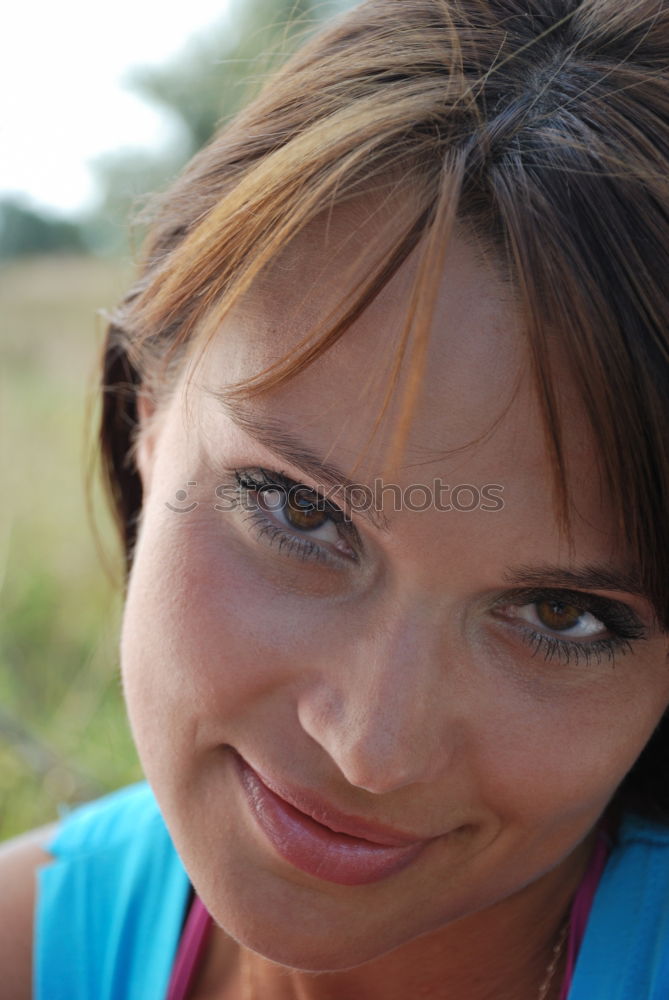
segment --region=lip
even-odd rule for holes
[[[378,881],[400,871],[413,862],[429,841],[416,838],[383,825],[342,813],[323,802],[314,793],[281,788],[274,782],[258,774],[237,752],[234,757],[240,782],[250,811],[257,825],[278,854],[296,868],[320,879],[342,885],[362,885]]]

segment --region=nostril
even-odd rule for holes
[[[370,643],[348,648],[344,666],[324,660],[303,676],[302,686],[295,701],[300,728],[326,752],[349,784],[376,795],[384,795],[413,784],[425,784],[436,780],[451,763],[457,735],[456,699],[443,699],[443,661],[435,656],[432,644],[428,643],[428,653],[418,663],[414,657],[406,658],[415,649],[394,641],[374,649]],[[407,662],[411,665],[411,688],[407,688]]]
[[[340,767],[350,784],[375,795],[386,795],[408,786],[425,780],[425,768],[407,752],[396,746],[390,752],[384,747],[360,743],[348,748],[346,752],[340,755]]]
[[[399,733],[382,713],[355,713],[348,716],[343,712],[341,703],[334,698],[326,701],[322,699],[304,700],[298,706],[298,718],[302,730],[325,751],[349,784],[375,795],[387,794],[411,784],[428,781],[435,770],[436,752],[428,733],[423,728],[423,739],[412,733]]]

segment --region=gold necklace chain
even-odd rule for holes
[[[546,970],[544,979],[539,989],[537,1000],[546,1000],[557,970],[568,934],[570,923],[569,916],[565,921],[562,927],[552,950],[552,955]]]

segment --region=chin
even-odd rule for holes
[[[320,927],[306,916],[299,926],[277,928],[221,925],[223,931],[244,947],[281,966],[310,973],[327,973],[344,972],[378,958],[406,942],[400,934],[390,939],[386,934],[382,938],[361,933],[336,934],[326,926]]]
[[[309,973],[334,973],[348,971],[373,960],[392,950],[395,946],[379,950],[375,948],[361,948],[358,943],[350,941],[338,943],[333,942],[310,945],[303,942],[291,944],[284,941],[272,940],[258,943],[254,940],[247,942],[240,940],[241,944],[260,955],[267,960],[283,967]]]

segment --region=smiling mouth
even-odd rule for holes
[[[348,816],[327,808],[323,811],[315,809],[321,820],[303,811],[274,791],[242,757],[235,753],[234,757],[238,776],[250,812],[257,826],[277,853],[292,866],[319,879],[338,884],[351,886],[372,883],[401,871],[417,858],[429,841],[424,839],[418,840],[358,818]],[[338,827],[333,828],[325,820]]]

